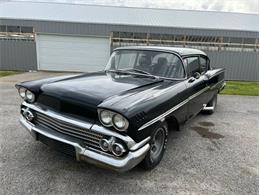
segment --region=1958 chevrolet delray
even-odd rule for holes
[[[104,71],[51,78],[25,82],[15,85],[24,101],[21,106],[20,122],[31,134],[35,139],[73,156],[76,160],[85,161],[119,171],[127,171],[140,163],[145,169],[151,169],[158,165],[162,158],[165,150],[167,141],[168,129],[175,128],[200,112],[213,113],[217,103],[217,94],[225,87],[224,74],[224,69],[211,69],[210,61],[205,53],[199,50],[186,48],[139,46],[134,47],[124,47],[115,49]]]

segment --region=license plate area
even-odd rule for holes
[[[36,136],[38,141],[40,141],[50,147],[58,151],[68,155],[74,158],[75,160],[76,158],[76,152],[74,147],[68,144],[52,139],[43,135],[39,133],[37,133]]]

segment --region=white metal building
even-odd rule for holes
[[[13,2],[0,2],[0,31],[2,46],[0,45],[2,49],[7,49],[7,47],[11,47],[9,43],[19,39],[31,40],[30,44],[35,44],[35,59],[36,61],[34,69],[41,70],[68,71],[94,71],[103,69],[108,59],[112,49],[118,46],[131,45],[169,45],[185,47],[192,47],[204,50],[218,60],[217,55],[232,54],[234,58],[233,62],[219,61],[221,63],[228,64],[227,73],[236,80],[236,76],[232,76],[234,65],[240,63],[242,57],[252,61],[254,69],[258,67],[258,15],[254,14],[245,14],[220,12],[192,11],[161,9],[152,9],[119,7],[53,3]],[[2,55],[1,69],[7,69],[8,59],[8,52],[3,52]],[[254,71],[248,73],[248,77],[252,76]],[[223,56],[218,58],[229,59],[229,57]],[[254,75],[255,79],[259,75]],[[28,31],[24,30],[27,26]],[[243,67],[243,63],[239,66]]]

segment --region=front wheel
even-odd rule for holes
[[[141,163],[142,167],[148,170],[152,169],[158,165],[162,159],[163,157],[164,152],[166,148],[168,133],[167,123],[165,122],[160,122],[153,131],[151,135],[150,146],[150,148],[146,155],[146,156],[142,162]]]

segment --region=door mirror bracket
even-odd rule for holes
[[[194,82],[196,80],[194,79],[196,78],[192,77],[187,81],[190,83]]]
[[[205,75],[207,78],[208,79],[210,79],[212,75],[208,72],[206,72]]]
[[[195,79],[199,79],[201,75],[200,74],[199,72],[195,72],[193,75],[193,76]]]

